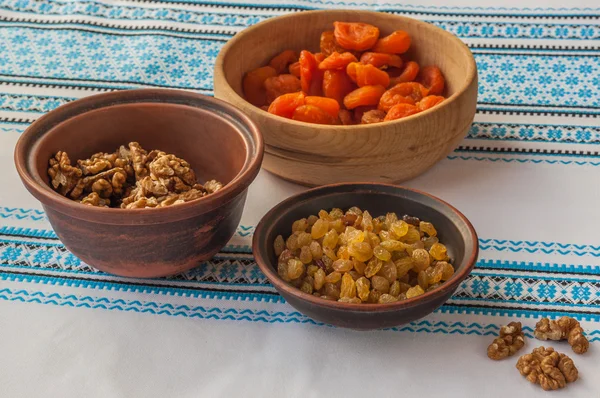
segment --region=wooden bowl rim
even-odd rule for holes
[[[202,214],[222,206],[232,200],[245,190],[255,178],[260,168],[264,152],[264,143],[263,138],[256,124],[246,115],[237,108],[225,101],[189,91],[170,89],[134,89],[98,94],[82,98],[63,105],[47,113],[32,123],[20,136],[14,149],[14,161],[17,171],[25,186],[44,206],[48,206],[57,211],[75,218],[105,224],[130,225],[161,223],[167,223],[191,217],[196,214]],[[42,183],[35,173],[30,170],[32,166],[32,149],[40,138],[61,123],[72,118],[85,116],[85,114],[114,106],[144,104],[149,103],[160,105],[165,104],[179,105],[204,109],[221,119],[234,118],[239,125],[248,131],[246,139],[249,145],[244,165],[237,175],[219,191],[201,198],[174,206],[148,209],[144,208],[136,209],[107,208],[83,205],[61,195]],[[29,141],[33,141],[33,146],[28,146]]]
[[[227,96],[234,96],[237,100],[242,101],[249,106],[243,111],[256,112],[276,121],[285,122],[301,128],[316,128],[327,130],[379,129],[382,125],[381,123],[352,125],[325,125],[302,122],[272,114],[251,104],[234,90],[225,77],[224,66],[224,61],[230,48],[244,40],[245,36],[250,35],[276,21],[295,18],[300,15],[321,14],[344,12],[350,12],[359,14],[384,15],[390,16],[403,21],[412,21],[424,26],[446,37],[456,43],[468,60],[466,65],[468,76],[463,85],[452,95],[444,100],[441,104],[418,113],[404,118],[384,122],[387,126],[396,125],[417,119],[444,108],[456,101],[458,97],[465,93],[477,78],[477,69],[475,60],[472,53],[465,43],[453,34],[432,24],[417,19],[404,16],[373,11],[341,9],[337,10],[321,10],[305,11],[298,13],[292,13],[270,18],[249,27],[239,32],[224,45],[216,58],[214,70],[214,76],[220,75],[218,80],[225,83],[223,89],[227,92]]]
[[[252,248],[255,260],[261,270],[277,290],[283,291],[299,300],[310,303],[319,307],[326,307],[332,309],[359,312],[388,312],[415,307],[420,304],[438,299],[452,291],[470,274],[475,265],[479,252],[478,236],[471,222],[458,210],[448,203],[437,197],[422,191],[393,184],[362,182],[331,184],[307,190],[292,196],[273,207],[261,220],[254,231]],[[271,266],[266,253],[260,250],[260,240],[266,236],[273,225],[266,225],[267,220],[278,214],[281,216],[289,211],[289,205],[300,201],[307,202],[319,197],[319,191],[326,191],[332,189],[343,190],[355,186],[362,186],[364,190],[377,191],[383,187],[404,190],[428,197],[446,207],[452,212],[457,215],[467,228],[474,243],[471,253],[465,253],[466,265],[464,269],[454,275],[447,281],[438,287],[419,296],[396,302],[380,304],[363,303],[359,304],[345,303],[327,300],[305,293],[284,281]]]

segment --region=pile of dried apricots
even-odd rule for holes
[[[409,34],[400,29],[381,39],[378,27],[363,23],[334,22],[334,30],[323,32],[320,39],[320,52],[314,54],[306,50],[301,51],[299,57],[294,50],[286,50],[274,57],[269,64],[246,73],[243,82],[244,95],[249,102],[273,114],[304,122],[333,125],[338,124],[346,125],[375,123],[403,118],[435,106],[444,100],[445,78],[437,66],[427,66],[422,68],[414,61],[404,62],[400,55],[408,51],[411,41]]]

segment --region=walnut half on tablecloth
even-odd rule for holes
[[[564,388],[566,384],[578,380],[578,371],[573,362],[567,355],[556,352],[553,348],[537,347],[532,353],[521,356],[516,365],[518,371],[531,382],[535,384],[539,384],[544,390],[554,390]]]
[[[487,352],[489,358],[495,360],[499,360],[513,355],[524,346],[524,334],[522,331],[522,326],[520,322],[510,322],[509,324],[500,328],[499,335],[489,346]]]
[[[143,208],[164,207],[187,202],[204,197],[217,191],[224,186],[216,180],[207,181],[204,185],[197,183],[196,175],[187,161],[159,150],[146,151],[136,142],[131,142],[126,146],[122,146],[112,153],[96,153],[88,159],[77,161],[77,166],[73,166],[66,152],[59,151],[49,162],[48,173],[53,189],[62,195],[86,205],[104,207],[127,208]]]
[[[575,353],[580,354],[585,353],[589,347],[589,342],[583,333],[583,330],[578,321],[570,317],[564,316],[557,320],[550,320],[546,318],[541,319],[536,325],[534,334],[537,339],[544,340],[567,340]]]

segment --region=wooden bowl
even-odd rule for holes
[[[403,16],[364,11],[329,10],[296,13],[270,19],[240,32],[225,45],[216,60],[214,76],[215,96],[237,106],[261,127],[265,140],[265,157],[263,168],[284,178],[301,184],[313,186],[339,182],[366,181],[396,183],[415,177],[425,171],[452,151],[466,135],[475,115],[477,90],[477,73],[475,61],[469,49],[455,36],[433,25]],[[267,64],[271,58],[286,49],[318,51],[320,34],[326,30],[333,30],[333,21],[356,21],[369,23],[379,27],[382,36],[399,29],[407,31],[412,39],[412,46],[404,58],[417,61],[421,66],[437,65],[446,77],[446,99],[442,104],[424,112],[399,120],[377,124],[350,126],[331,126],[303,123],[273,115],[249,103],[243,98],[242,79],[246,72]]]
[[[450,298],[461,282],[469,275],[475,264],[478,254],[478,239],[474,228],[464,215],[450,205],[437,198],[422,192],[392,185],[382,184],[358,183],[329,185],[303,192],[280,203],[266,214],[256,228],[253,239],[253,250],[256,261],[262,271],[287,302],[301,312],[316,320],[337,326],[362,330],[384,328],[401,325],[423,317],[434,311]],[[292,223],[296,220],[316,214],[322,209],[340,208],[345,210],[353,206],[368,210],[374,217],[391,212],[411,215],[433,223],[437,230],[440,241],[446,245],[456,271],[452,277],[437,288],[422,295],[402,301],[384,304],[353,304],[330,301],[305,293],[281,279],[277,272],[277,258],[274,252],[273,243],[277,235],[290,236]]]
[[[175,274],[193,268],[219,251],[235,232],[242,214],[248,187],[259,171],[263,152],[263,143],[259,131],[251,120],[229,104],[202,95],[184,91],[148,89],[115,92],[87,97],[59,107],[36,121],[21,136],[15,148],[15,161],[18,173],[28,191],[41,202],[51,224],[59,238],[71,252],[91,266],[112,274],[134,277],[155,277]],[[86,206],[66,198],[51,189],[47,173],[48,161],[58,150],[66,151],[73,162],[101,151],[110,152],[132,141],[137,141],[146,149],[159,149],[186,159],[200,178],[214,178],[226,184],[220,191],[200,199],[169,207],[149,209],[123,209]]]

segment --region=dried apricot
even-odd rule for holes
[[[383,122],[386,115],[383,111],[377,109],[375,110],[371,110],[364,113],[363,114],[361,118],[361,124],[369,124]]]
[[[378,109],[377,108],[376,106],[358,106],[353,110],[354,112],[354,118],[355,124],[361,124],[363,115],[368,112],[374,110]]]
[[[393,106],[402,103],[413,105],[419,101],[427,95],[427,89],[418,83],[410,82],[397,84],[385,92],[382,96],[379,103],[378,109],[382,110],[386,112]]]
[[[333,125],[331,124],[335,124],[336,119],[335,119],[328,113],[320,108],[313,105],[301,105],[293,111],[292,119],[299,121],[311,123]]]
[[[321,34],[320,41],[320,48],[321,52],[327,56],[335,52],[341,53],[347,51],[336,42],[334,32],[332,31],[326,31]]]
[[[345,69],[348,64],[352,62],[357,62],[357,58],[349,52],[340,53],[334,52],[326,58],[318,65],[319,69],[323,70],[334,69]]]
[[[288,118],[292,118],[293,114],[297,107],[305,105],[305,96],[303,92],[296,92],[282,95],[276,98],[270,105],[268,109],[269,113],[277,115]]]
[[[298,61],[298,56],[295,51],[291,50],[286,50],[276,56],[269,61],[269,66],[273,67],[276,70],[277,74],[283,74],[287,70],[287,66]]]
[[[308,51],[302,51],[300,54],[300,72],[301,76],[300,78],[302,91],[309,95],[320,95],[323,76],[323,72],[318,69],[318,62],[314,54]]]
[[[301,87],[300,80],[296,77],[290,74],[284,74],[266,79],[264,83],[265,87],[268,104],[269,103],[273,102],[276,98],[284,94],[297,92],[301,91]]]
[[[379,37],[379,29],[373,25],[362,23],[334,22],[334,34],[336,42],[342,47],[349,50],[364,51],[372,47],[377,41]]]
[[[419,112],[417,108],[413,105],[408,104],[404,103],[400,103],[392,107],[388,112],[384,120],[386,121],[399,119],[415,114]]]
[[[344,99],[344,104],[347,109],[353,109],[359,106],[377,105],[381,97],[385,91],[385,87],[377,85],[373,85],[371,86],[367,86],[361,87],[353,91],[347,95]]]
[[[346,71],[349,77],[360,87],[371,85],[379,85],[384,87],[388,86],[390,80],[388,74],[372,65],[368,64],[362,64],[357,62],[353,62],[347,65]]]
[[[419,65],[413,61],[408,61],[401,69],[400,74],[394,77],[390,72],[390,84],[395,85],[401,83],[414,81],[417,76],[419,72]]]
[[[411,42],[410,37],[407,32],[400,30],[394,32],[389,35],[378,40],[372,50],[375,52],[387,53],[396,54],[400,54],[404,53],[409,49]]]
[[[419,111],[423,111],[433,107],[440,103],[444,101],[445,98],[441,96],[433,95],[429,95],[425,97],[422,100],[417,103],[417,107]]]
[[[330,98],[335,99],[341,105],[345,96],[354,90],[356,86],[343,70],[328,70],[324,72],[323,82],[323,86],[322,88],[324,96]]]
[[[337,118],[340,108],[340,106],[336,100],[330,98],[315,96],[307,96],[305,99],[306,105],[312,105],[317,107],[325,111],[330,114],[333,118]]]
[[[299,78],[301,77],[300,69],[300,67],[301,69],[299,60],[298,62],[295,62],[289,65],[288,69],[289,73]]]
[[[369,64],[374,66],[378,68],[387,67],[391,67],[400,68],[403,63],[402,59],[397,55],[384,53],[370,52],[364,52],[360,58],[360,62],[364,64]]]
[[[355,125],[352,112],[345,109],[340,109],[338,116],[340,120],[343,125]]]
[[[422,68],[417,79],[417,81],[427,88],[428,88],[430,95],[440,95],[444,91],[445,83],[445,79],[442,74],[439,68],[435,66],[427,66]]]
[[[246,74],[243,80],[243,89],[245,98],[252,104],[256,106],[261,106],[266,104],[266,91],[263,83],[269,78],[278,75],[275,69],[269,66],[264,66],[251,71]]]

